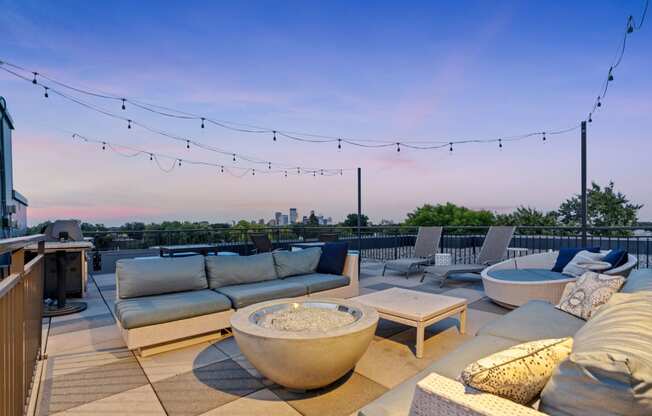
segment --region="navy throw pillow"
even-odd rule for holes
[[[603,261],[610,263],[613,269],[621,266],[627,262],[628,257],[628,253],[626,250],[618,249],[613,249],[606,255]]]
[[[344,242],[332,242],[330,243],[326,243],[321,247],[322,252],[316,271],[319,273],[341,275],[343,271],[348,249],[348,243]]]
[[[551,271],[561,273],[566,265],[581,251],[588,251],[594,253],[600,252],[600,247],[592,247],[590,248],[564,248],[560,249],[556,262]]]

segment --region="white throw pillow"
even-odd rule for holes
[[[577,253],[573,259],[566,265],[562,271],[562,273],[577,277],[588,271],[593,271],[597,272],[606,270],[612,267],[610,263],[603,261],[605,255],[601,253],[594,253],[584,250]]]
[[[591,272],[587,272],[574,282],[567,283],[557,308],[587,321],[599,307],[608,302],[612,295],[619,290],[626,280],[621,276],[613,276]]]

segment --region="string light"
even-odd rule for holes
[[[272,169],[271,162],[268,162],[268,169],[271,170]]]
[[[627,33],[630,34],[634,32],[633,16],[631,14],[628,19],[628,21],[627,25],[628,25],[627,29]]]
[[[121,108],[122,110],[126,110],[126,99],[124,98],[120,99],[122,100],[122,104]]]
[[[608,77],[608,81],[610,82],[614,80],[614,78],[612,73],[613,69],[613,68],[612,66],[609,70]]]
[[[597,101],[596,105],[598,108],[602,106],[601,99],[601,97],[599,96],[597,97]]]
[[[189,149],[190,149],[190,140],[186,140],[186,148]]]
[[[256,172],[254,167],[252,170],[252,176],[255,176],[255,172]]]
[[[235,153],[231,156],[233,156],[232,160],[234,161],[232,162],[236,162],[236,154]]]
[[[546,139],[546,134],[544,131],[542,134],[542,140],[545,145]]]
[[[398,142],[397,141],[396,146],[397,146],[396,151],[399,152],[401,151],[400,147],[400,143]]]
[[[132,121],[130,120],[126,120],[128,121],[128,125],[127,128],[130,129],[131,129],[131,125]]]
[[[341,139],[338,139],[338,150],[341,150],[342,148],[341,143]]]
[[[106,144],[104,141],[102,144],[102,150],[106,150]]]
[[[288,176],[288,175],[287,171],[284,171],[284,177],[287,178]]]
[[[44,97],[47,98],[49,97],[48,92],[48,87],[44,86]]]
[[[32,84],[37,85],[37,80],[38,72],[33,72],[33,77]]]
[[[224,167],[222,164],[220,167],[220,172],[223,173],[224,173]]]
[[[275,142],[277,141],[276,132],[277,131],[273,131],[273,141]]]
[[[499,148],[501,151],[503,147],[502,140],[502,139],[498,139],[499,144]]]
[[[178,159],[178,166],[181,167],[181,164],[182,160],[180,159]]]
[[[150,153],[149,160],[152,161],[153,161],[153,155],[154,154]]]
[[[201,128],[204,129],[205,127],[205,119],[203,116],[201,119]]]
[[[449,144],[449,153],[452,154],[453,150],[453,144],[451,141]]]

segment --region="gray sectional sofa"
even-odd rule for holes
[[[251,256],[203,256],[131,259],[119,260],[116,265],[116,299],[114,310],[118,326],[129,349],[140,352],[170,349],[161,345],[175,341],[182,345],[217,338],[229,333],[230,318],[234,310],[256,303],[279,298],[327,297],[346,298],[358,296],[358,255],[351,252],[347,255],[341,274],[323,273],[316,272],[321,254],[320,247],[293,252],[279,252],[259,254]]]
[[[464,393],[467,404],[458,396],[460,405],[456,407],[456,397],[450,395],[451,387],[467,365],[481,358],[523,342],[549,338],[574,337],[573,354],[559,366],[543,392],[538,412],[509,411],[509,414],[543,414],[572,416],[652,415],[652,269],[641,269],[632,272],[621,290],[587,322],[557,309],[547,301],[533,300],[484,326],[475,337],[360,410],[359,416],[405,416],[409,414],[416,384],[434,372],[449,386],[441,387],[441,399],[449,404],[445,406],[456,410],[445,414],[466,415],[508,414],[507,408],[500,405],[471,409],[469,405],[480,400],[469,400],[471,392]],[[492,395],[496,402],[507,400]],[[513,406],[527,409],[509,402]]]

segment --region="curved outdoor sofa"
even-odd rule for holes
[[[509,308],[521,306],[531,300],[544,300],[557,305],[567,283],[575,281],[575,277],[551,271],[557,259],[559,252],[546,252],[509,259],[493,265],[483,270],[481,274],[486,295],[495,302]],[[628,254],[627,262],[622,266],[601,272],[602,274],[627,276],[637,263],[636,257]],[[603,251],[604,255],[609,251]]]

